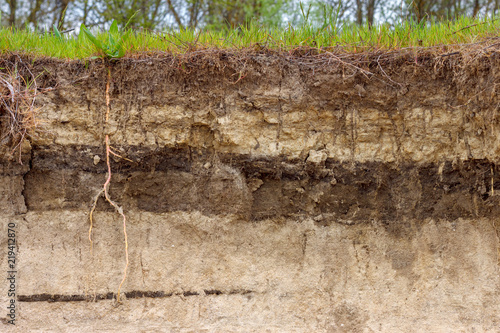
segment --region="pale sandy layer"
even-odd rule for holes
[[[386,232],[381,224],[316,226],[313,221],[271,220],[251,223],[229,216],[208,217],[196,212],[160,214],[127,212],[130,259],[127,281],[121,291],[197,292],[197,296],[174,296],[158,299],[128,299],[119,307],[112,306],[112,301],[56,303],[38,302],[29,303],[19,302],[18,331],[84,331],[93,330],[133,332],[187,332],[192,331],[225,332],[443,332],[458,331],[497,332],[500,321],[500,290],[498,236],[491,220],[484,219],[472,220],[411,222],[405,238],[399,238]],[[7,221],[17,221],[19,246],[18,291],[21,295],[43,294],[84,294],[116,292],[124,266],[123,237],[120,218],[112,213],[97,213],[94,234],[94,249],[92,257],[89,252],[87,212],[30,212],[23,218],[2,219],[2,235]],[[5,242],[1,241],[1,265],[5,267]],[[6,304],[5,283],[0,288],[2,304]],[[205,295],[210,290],[220,291],[221,295]]]

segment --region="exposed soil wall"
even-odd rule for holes
[[[412,53],[333,56],[265,53],[200,52],[181,56],[122,60],[113,63],[22,59],[16,56],[4,59],[1,68],[17,68],[37,78],[36,113],[44,127],[10,154],[16,138],[3,139],[0,178],[1,237],[0,264],[8,271],[7,238],[8,223],[17,224],[17,326],[1,321],[2,328],[41,331],[101,331],[322,332],[500,332],[500,195],[500,133],[498,88],[500,57],[492,48],[442,56],[430,53]],[[127,215],[129,263],[121,305],[113,301],[124,271],[124,243],[121,218],[103,198],[98,201],[92,233],[93,250],[90,254],[89,215],[93,201],[107,178],[104,137],[121,157],[112,156],[110,195]],[[107,70],[111,70],[109,121],[105,121]],[[9,304],[7,283],[0,285],[0,304]],[[4,116],[1,129],[5,132],[9,122]]]

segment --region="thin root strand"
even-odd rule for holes
[[[128,237],[126,227],[126,217],[121,207],[112,200],[109,195],[109,187],[111,180],[112,174],[110,162],[110,154],[119,158],[132,162],[131,160],[123,157],[113,151],[109,143],[109,135],[105,135],[107,174],[106,180],[102,188],[95,197],[93,203],[89,216],[90,221],[90,225],[88,233],[88,238],[90,242],[90,252],[92,256],[93,246],[92,234],[93,226],[93,213],[95,212],[98,200],[104,194],[105,199],[121,216],[123,220],[123,227],[125,247],[125,256],[126,264],[123,273],[123,277],[119,285],[116,299],[119,304],[120,302],[120,295],[122,286],[126,280],[129,263],[128,244]],[[110,103],[109,91],[111,79],[111,70],[108,68],[108,78],[106,86],[106,113],[105,122],[107,126],[109,121]]]

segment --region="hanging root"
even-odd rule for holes
[[[114,148],[110,146],[109,147],[110,151],[109,152],[113,155],[117,157],[125,160],[129,162],[133,162],[133,161],[127,158],[123,157],[112,150],[114,149]]]
[[[0,141],[6,140],[11,147],[11,154],[13,155],[17,149],[19,153],[18,162],[22,164],[21,154],[23,142],[34,134],[39,128],[41,123],[37,117],[39,109],[35,105],[35,100],[38,95],[53,89],[49,88],[42,89],[37,86],[36,78],[30,70],[28,66],[24,64],[19,59],[20,64],[31,77],[26,79],[17,68],[17,61],[14,70],[7,69],[7,73],[0,73],[0,117],[5,120],[0,119]]]
[[[93,245],[92,237],[93,221],[93,216],[98,200],[103,194],[106,201],[122,216],[125,247],[125,254],[126,264],[125,266],[122,280],[118,288],[117,297],[117,302],[120,302],[120,296],[121,288],[127,277],[127,270],[129,265],[128,244],[128,238],[126,228],[126,218],[122,208],[113,201],[111,199],[109,195],[109,187],[112,175],[110,163],[110,154],[128,161],[131,160],[124,158],[113,151],[109,143],[109,135],[106,133],[105,138],[106,153],[107,173],[107,178],[102,188],[95,198],[89,215],[90,221],[88,236],[90,243],[90,252],[92,255]],[[109,91],[111,76],[110,70],[108,68],[108,78],[106,88],[106,112],[105,125],[107,126],[109,119],[110,104]]]
[[[92,239],[93,219],[93,212],[94,212],[96,208],[97,202],[99,198],[102,194],[104,191],[104,189],[100,189],[102,190],[95,196],[93,204],[89,215],[90,223],[90,225],[88,234],[88,238],[90,242],[90,253],[92,256],[93,252],[93,243]]]

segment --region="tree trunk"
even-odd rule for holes
[[[413,9],[415,17],[417,22],[419,22],[424,18],[425,14],[425,8],[426,0],[414,0],[413,3]]]
[[[172,3],[171,0],[167,0],[167,1],[169,8],[173,15],[180,29],[182,29],[184,28],[181,20],[178,14],[174,8]]]
[[[40,10],[43,0],[36,0],[34,6],[30,12],[29,16],[28,17],[28,23],[30,23],[34,25],[35,28],[37,24],[37,15]]]
[[[57,21],[53,23],[57,24],[58,28],[62,29],[63,28],[66,11],[68,6],[71,1],[72,0],[58,0],[57,2],[58,12],[57,16],[53,17],[58,19],[57,20]]]
[[[7,1],[9,8],[9,26],[14,27],[16,24],[16,16],[17,4],[17,0],[7,0]]]
[[[358,25],[362,25],[363,23],[363,1],[361,0],[356,0],[356,6],[357,4],[356,13],[356,22]]]
[[[479,0],[475,0],[474,3],[473,11],[472,16],[475,18],[477,15],[480,9],[480,7]]]
[[[367,21],[370,27],[373,25],[374,21],[374,16],[376,4],[376,0],[368,0],[367,9]]]

